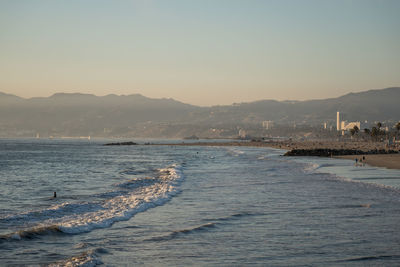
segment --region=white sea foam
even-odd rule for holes
[[[236,157],[245,153],[237,148],[233,148],[229,147],[230,148],[227,148],[228,153],[233,156],[237,156]]]
[[[316,163],[306,163],[303,169],[306,172],[312,172],[316,170],[321,167],[321,165]]]
[[[302,170],[306,173],[317,173],[321,175],[325,174],[324,177],[328,177],[330,179],[339,180],[344,182],[357,183],[361,184],[368,187],[370,186],[377,187],[384,189],[389,189],[393,191],[399,191],[399,186],[384,183],[385,179],[387,179],[388,171],[378,168],[361,168],[357,169],[357,166],[350,164],[345,160],[347,165],[336,163],[335,159],[329,159],[332,162],[324,162],[328,159],[316,159],[320,162],[307,162],[304,160],[297,159],[297,160],[291,162],[293,163],[300,164]],[[375,170],[376,172],[374,177],[370,177],[371,170]],[[368,179],[357,179],[361,176],[369,177]],[[352,173],[357,170],[357,174],[356,176]]]
[[[82,213],[77,215],[69,216],[56,223],[61,231],[67,233],[77,233],[89,231],[96,228],[102,228],[107,227],[117,221],[126,220],[130,218],[137,213],[152,207],[164,204],[167,201],[178,192],[177,186],[182,177],[181,171],[175,165],[164,169],[160,169],[157,181],[153,184],[135,190],[125,195],[121,195],[107,200],[102,204],[103,209],[93,212]]]
[[[142,186],[106,200],[101,203],[96,203],[96,208],[92,210],[92,206],[86,203],[79,207],[79,204],[73,205],[65,203],[54,206],[41,212],[47,214],[51,211],[60,214],[71,207],[75,209],[75,213],[64,213],[64,216],[50,219],[46,215],[46,219],[33,227],[9,235],[11,238],[16,239],[33,234],[40,234],[55,230],[58,232],[70,233],[77,234],[75,233],[87,232],[97,228],[103,228],[108,227],[115,222],[123,220],[127,220],[135,214],[146,210],[153,207],[161,205],[168,201],[170,198],[178,193],[178,187],[183,178],[182,172],[178,166],[172,164],[172,166],[158,170],[158,175],[149,183],[145,182]],[[151,181],[147,177],[146,180]]]
[[[103,263],[99,258],[96,250],[90,250],[79,255],[71,257],[71,258],[53,263],[48,265],[50,267],[68,266],[69,267],[88,267],[95,266],[103,264]]]
[[[117,186],[123,188],[128,188],[130,189],[153,184],[157,182],[157,179],[153,177],[143,177],[139,178],[135,178],[121,183],[114,184]]]

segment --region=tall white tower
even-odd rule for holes
[[[340,131],[341,130],[340,123],[340,114],[338,110],[337,115],[337,131]]]

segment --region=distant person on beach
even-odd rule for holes
[[[54,192],[53,197],[54,198],[56,198],[57,197],[56,192]]]

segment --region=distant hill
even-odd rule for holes
[[[295,123],[299,124],[320,125],[325,121],[335,126],[336,112],[340,111],[343,119],[351,121],[398,121],[400,117],[400,87],[393,87],[384,89],[367,91],[359,93],[352,93],[336,98],[302,101],[284,101],[266,100],[222,106],[200,107],[187,104],[171,99],[154,99],[137,94],[120,96],[112,94],[104,96],[76,93],[72,94],[58,93],[48,97],[40,97],[27,99],[0,92],[0,136],[33,136],[37,133],[47,136],[53,135],[66,136],[93,135],[98,136],[127,136],[139,134],[143,137],[182,137],[196,134],[195,129],[199,124],[206,129],[223,125],[234,130],[235,125],[258,125],[265,120],[270,120],[282,125]]]
[[[390,120],[397,121],[400,119],[400,107],[399,103],[400,95],[400,87],[395,87],[379,90],[373,90],[357,93],[352,93],[336,98],[318,100],[298,101],[285,101],[265,100],[228,106],[213,107],[210,109],[213,113],[213,120],[218,121],[251,121],[270,120],[285,123],[290,123],[295,122],[300,123],[304,123],[313,125],[336,120],[336,112],[340,111],[343,119],[355,121],[386,121]]]
[[[175,122],[184,121],[188,113],[199,108],[170,99],[151,99],[138,94],[125,96],[109,95],[100,97],[88,94],[72,94],[58,93],[49,97],[45,97],[25,99],[10,95],[0,94],[0,137],[1,131],[11,133],[9,132],[17,131],[31,135],[35,132],[42,133],[46,135],[70,135],[74,136],[81,135],[100,135],[119,128],[126,128],[135,127],[136,124],[150,121],[154,123]]]

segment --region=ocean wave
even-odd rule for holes
[[[400,193],[400,189],[394,186],[382,184],[381,183],[369,182],[368,183],[368,179],[357,179],[353,178],[353,179],[336,175],[337,174],[329,174],[329,179],[331,179],[343,182],[351,183],[355,183],[363,186],[366,187],[378,188],[384,190],[388,190],[388,192],[399,193]],[[379,179],[375,179],[375,181],[377,180]]]
[[[74,233],[87,232],[97,228],[103,228],[108,227],[117,221],[127,220],[135,214],[156,206],[162,205],[178,192],[177,186],[182,177],[181,172],[177,166],[173,166],[157,170],[159,171],[157,182],[148,186],[134,190],[128,194],[119,196],[107,200],[102,204],[103,209],[98,211],[80,214],[65,218],[57,223],[62,232],[69,233]]]
[[[375,181],[380,180],[400,180],[400,177],[385,177],[381,178],[371,177],[367,177],[363,178],[353,178],[356,180],[361,180],[359,181],[366,180],[371,180]]]
[[[27,229],[21,230],[16,231],[16,232],[0,236],[0,240],[5,241],[17,240],[26,239],[32,239],[42,235],[57,234],[63,233],[57,225],[40,225],[38,226]]]
[[[127,175],[143,175],[149,172],[149,170],[145,169],[139,169],[135,167],[130,167],[132,168],[129,168],[120,172],[120,174]]]
[[[203,231],[216,227],[216,223],[210,223],[212,222],[200,225],[199,225],[189,228],[182,229],[174,231],[171,232],[165,235],[164,235],[153,237],[145,240],[143,241],[152,242],[167,241],[177,237],[178,236],[184,234],[184,235],[191,234],[196,232]]]
[[[200,232],[208,231],[211,230],[219,225],[222,225],[228,221],[235,220],[237,220],[243,217],[254,216],[260,215],[261,214],[257,214],[244,212],[242,213],[237,213],[229,215],[229,216],[212,219],[203,219],[206,221],[210,221],[203,224],[198,225],[186,228],[175,230],[167,234],[150,238],[143,241],[150,242],[154,242],[167,241],[178,237],[182,235],[194,234]]]
[[[72,214],[89,211],[95,211],[103,208],[101,206],[99,203],[73,203],[66,202],[54,205],[46,209],[33,211],[29,211],[24,213],[10,215],[0,218],[0,222],[24,221],[26,223],[32,223],[45,220],[52,218],[52,219],[65,216],[69,214]]]
[[[236,220],[244,217],[248,217],[262,215],[261,213],[254,213],[246,212],[242,212],[240,213],[236,213],[223,217],[212,219],[203,219],[206,221],[214,221],[217,223],[234,220]]]
[[[60,232],[70,234],[75,234],[92,231],[97,228],[105,228],[110,226],[117,221],[127,220],[135,214],[156,206],[162,205],[179,192],[178,187],[182,180],[183,176],[179,166],[174,165],[158,170],[158,173],[154,179],[147,179],[152,183],[146,183],[141,187],[136,187],[132,190],[128,191],[121,195],[116,196],[95,204],[90,203],[80,204],[75,204],[65,203],[53,206],[49,209],[39,212],[43,220],[39,222],[35,226],[0,237],[0,239],[13,239],[15,240],[28,238],[32,238],[38,235]],[[21,215],[16,215],[12,218],[7,219],[17,219],[22,216],[26,219],[30,220],[38,218],[34,212]],[[125,186],[130,183],[128,181]],[[57,214],[57,216],[52,215]]]
[[[329,167],[334,167],[338,165],[327,163],[317,163],[313,162],[315,163],[303,163],[306,165],[303,167],[303,171],[308,172],[312,172],[322,168]]]
[[[100,254],[108,253],[105,249],[99,248],[100,249],[90,250],[82,253],[78,255],[64,260],[49,264],[48,266],[51,267],[67,266],[76,267],[82,266],[89,267],[93,266],[102,265],[103,263],[100,259],[99,253]]]
[[[230,154],[232,156],[238,157],[239,156],[245,153],[244,152],[244,151],[237,149],[239,148],[234,148],[228,147],[230,148],[226,148],[226,149],[229,155]]]
[[[324,206],[318,206],[306,208],[309,210],[316,210],[335,209],[353,209],[370,208],[375,206],[370,203],[359,203],[355,204],[338,205]]]
[[[321,166],[320,164],[314,163],[306,163],[304,167],[303,166],[303,171],[306,172],[312,172],[320,168]]]
[[[352,262],[363,261],[372,261],[389,260],[396,260],[400,259],[400,255],[379,255],[377,256],[369,256],[353,258],[347,259],[342,261]]]
[[[348,169],[348,173],[343,173],[343,166],[339,164],[335,164],[335,159],[331,159],[333,163],[319,162],[306,162],[302,160],[292,160],[288,162],[294,169],[298,169],[303,172],[309,175],[314,175],[321,176],[326,179],[339,181],[344,182],[361,184],[366,187],[377,187],[381,189],[389,190],[395,192],[400,192],[400,187],[397,185],[395,185],[384,183],[381,181],[390,180],[394,181],[399,179],[393,176],[385,177],[388,173],[382,173],[382,175],[377,174],[376,173],[377,177],[369,177],[368,171],[373,170],[377,170],[377,168],[360,168],[356,167],[352,168],[352,165],[345,165]],[[334,166],[340,168],[339,173],[336,173]],[[330,169],[321,169],[325,167],[334,167]],[[353,177],[355,176],[353,172],[357,172],[357,177]],[[346,160],[347,164],[349,162]]]
[[[124,188],[132,189],[144,186],[148,186],[157,182],[158,181],[156,178],[150,177],[145,177],[143,178],[135,178],[128,181],[116,184],[116,186]]]

